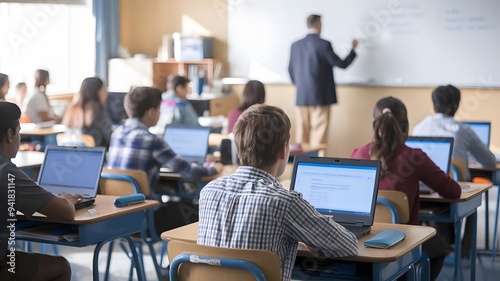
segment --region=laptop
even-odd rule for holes
[[[443,171],[447,174],[450,174],[450,169],[452,153],[453,149],[454,139],[450,137],[420,137],[410,136],[405,143],[408,147],[413,148],[420,149],[427,154],[428,157]],[[419,188],[420,194],[430,194],[435,191],[420,181]]]
[[[323,215],[332,217],[338,223],[355,234],[358,238],[370,232],[374,219],[380,172],[380,160],[364,160],[296,155],[294,161],[290,189],[302,193],[303,197]]]
[[[94,204],[97,192],[101,173],[104,162],[106,150],[104,147],[68,147],[64,146],[48,145],[45,150],[45,156],[38,177],[38,185],[55,195],[57,195],[63,192],[73,195],[80,194],[84,198],[75,204],[75,209],[79,209]]]
[[[485,121],[464,121],[463,124],[467,124],[475,133],[484,144],[489,148],[490,142],[491,126],[491,122]]]
[[[193,162],[201,164],[205,162],[208,149],[208,140],[211,128],[209,127],[199,127],[174,124],[169,124],[165,126],[164,136],[164,140],[174,152],[188,162]],[[171,169],[163,167],[159,170],[162,172],[171,172]]]

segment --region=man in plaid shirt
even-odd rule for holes
[[[118,169],[136,169],[145,171],[147,173],[151,191],[150,197],[154,199],[159,199],[160,195],[156,189],[159,178],[160,167],[169,167],[173,172],[181,174],[184,178],[190,180],[197,179],[204,176],[210,176],[218,173],[221,169],[220,165],[211,164],[205,165],[200,165],[188,162],[176,155],[164,140],[149,132],[148,128],[155,125],[158,121],[160,114],[161,91],[157,89],[149,87],[138,87],[131,90],[125,97],[124,106],[129,117],[122,126],[118,127],[112,134],[110,144],[108,156],[108,167]]]
[[[207,184],[200,193],[198,244],[221,247],[270,250],[278,254],[281,262],[281,280],[290,280],[299,241],[329,257],[357,255],[358,242],[355,236],[333,220],[318,213],[312,205],[305,201],[300,193],[285,190],[276,178],[284,172],[289,156],[290,119],[280,108],[267,105],[254,105],[245,111],[238,120],[233,131],[238,153],[242,166],[233,174],[221,177]]]

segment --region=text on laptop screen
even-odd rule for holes
[[[465,124],[469,125],[470,127],[484,144],[488,147],[489,147],[490,139],[490,133],[491,127],[490,129],[491,123],[489,122],[462,122]]]
[[[304,198],[322,214],[352,214],[364,216],[370,216],[373,197],[373,190],[376,186],[377,179],[377,167],[339,165],[329,164],[307,163],[298,163],[295,179],[294,190],[302,193]]]
[[[47,149],[44,164],[40,176],[38,184],[47,190],[55,194],[62,192],[74,194],[69,189],[89,190],[88,194],[93,193],[99,179],[102,166],[103,151],[74,151],[51,149]],[[85,197],[85,194],[80,193]]]
[[[196,127],[187,127],[167,126],[165,130],[164,137],[165,141],[175,153],[191,161],[204,162],[206,155],[208,147],[208,137],[210,133],[210,128]]]
[[[410,138],[405,143],[408,147],[412,148],[416,148],[420,149],[427,154],[427,155],[441,170],[448,174],[449,173],[451,152],[453,143],[449,140],[445,139],[433,138],[424,139],[414,138],[416,139]]]

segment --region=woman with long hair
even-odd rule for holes
[[[84,134],[92,135],[97,146],[109,146],[109,142],[112,131],[112,123],[104,108],[107,96],[107,90],[102,80],[97,77],[91,77],[83,79],[79,92],[75,94],[72,102],[67,109],[63,119],[63,123],[69,129]]]
[[[35,88],[33,92],[25,99],[25,103],[23,107],[23,111],[29,118],[30,122],[37,123],[49,121],[61,122],[61,117],[54,114],[48,98],[46,94],[46,90],[47,86],[50,82],[50,76],[48,70],[38,69],[35,73]]]
[[[259,81],[255,80],[250,80],[245,86],[243,93],[243,100],[239,107],[231,110],[228,114],[228,133],[231,133],[233,129],[235,124],[239,117],[246,109],[255,104],[261,104],[265,102],[265,88],[263,83]]]

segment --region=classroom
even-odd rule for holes
[[[225,95],[217,96],[219,110],[195,108],[200,116],[225,114],[242,100],[246,81],[253,79],[265,84],[265,104],[281,108],[291,120],[290,144],[296,144],[297,123],[296,90],[287,72],[291,43],[307,35],[306,16],[313,13],[322,15],[323,27],[322,38],[331,41],[335,52],[342,58],[349,52],[351,39],[358,38],[357,58],[345,70],[335,71],[337,104],[332,105],[328,126],[328,143],[319,149],[319,155],[334,158],[350,158],[353,151],[373,139],[374,105],[383,98],[390,96],[401,100],[408,108],[408,132],[428,115],[434,114],[431,95],[436,86],[452,84],[461,90],[461,103],[454,117],[458,121],[491,121],[489,148],[498,160],[500,151],[500,115],[496,112],[500,99],[500,71],[496,68],[500,55],[494,44],[498,39],[484,39],[484,51],[478,42],[449,53],[468,56],[462,60],[452,58],[439,66],[439,54],[426,50],[412,59],[420,62],[413,68],[399,65],[390,70],[393,63],[420,53],[416,48],[444,48],[449,40],[437,38],[426,31],[404,42],[392,37],[385,42],[377,36],[380,28],[407,25],[405,16],[416,18],[416,29],[426,27],[427,12],[433,10],[433,3],[428,0],[416,5],[410,0],[373,1],[368,5],[365,0],[357,0],[347,3],[316,1],[282,0],[269,3],[263,0],[240,1],[236,0],[182,0],[113,1],[118,24],[114,36],[118,36],[121,50],[112,57],[96,59],[95,32],[91,6],[101,1],[79,0],[69,4],[48,5],[37,11],[29,1],[6,1],[32,6],[32,13],[24,16],[16,30],[0,29],[0,34],[8,34],[8,40],[0,43],[0,73],[8,74],[10,79],[9,100],[14,101],[13,94],[16,82],[25,82],[31,87],[35,69],[50,69],[51,84],[48,88],[49,102],[57,108],[66,108],[79,88],[83,78],[107,72],[107,77],[100,75],[110,94],[126,93],[131,87],[148,86],[159,88],[164,93],[168,74],[172,72],[171,66],[164,66],[162,76],[155,76],[156,58],[162,55],[165,39],[172,40],[173,33],[211,37],[212,61],[208,62],[203,74],[210,83],[202,91],[214,90],[216,78],[222,78]],[[456,201],[445,201],[452,208],[466,208],[468,213],[445,221],[465,228],[465,218],[475,220],[474,226],[473,261],[477,265],[460,268],[458,256],[447,260],[437,280],[494,280],[500,269],[498,263],[490,262],[493,233],[497,239],[498,200],[495,167],[490,181],[481,185],[482,191]],[[114,256],[127,265],[117,266],[127,273],[116,277],[111,264],[111,281],[129,277],[129,268],[134,280],[157,280],[160,274],[147,249],[142,253],[132,252],[136,273],[132,274],[133,262],[118,249],[137,242],[128,235],[143,230],[131,227],[128,234],[114,231],[96,240],[68,242],[69,246],[82,247],[89,266],[100,256],[92,253],[95,244],[103,246],[103,241],[118,237],[126,239],[119,245],[115,243]],[[160,171],[159,178],[170,182],[161,187],[167,189],[182,182],[188,204],[176,207],[175,214],[188,225],[178,229],[170,227],[163,234],[155,236],[156,242],[164,240],[193,242],[198,226],[198,197],[191,192],[217,177],[205,177],[202,184],[184,182],[179,174]],[[408,270],[407,278],[420,278],[419,259],[412,260],[423,251],[421,242],[402,252],[396,246],[391,253],[373,252],[360,246],[357,257],[344,264],[361,264],[367,260],[395,255],[401,260],[412,259],[407,269],[396,267],[396,261],[373,262],[373,275],[365,280],[394,280]],[[456,15],[464,12],[460,8],[471,8],[469,19],[479,14],[492,26],[476,37],[461,39],[460,43],[497,34],[499,21],[488,22],[488,16],[499,4],[491,0],[481,0],[481,5],[475,6],[472,1],[462,0],[455,7],[450,1],[438,0],[436,6]],[[159,204],[146,198],[147,206],[135,205],[127,207],[141,215],[125,217],[100,226],[92,223],[92,227],[118,227],[126,220],[145,220],[152,224],[158,218],[148,217]],[[81,32],[77,23],[71,23],[63,30],[60,41],[46,42],[43,37],[53,22],[71,22],[71,12],[67,12],[68,5],[80,10],[72,15],[86,26]],[[369,236],[387,229],[397,229],[426,240],[435,235],[431,228],[398,224],[390,227],[375,223]],[[76,265],[77,280],[103,279],[106,244],[99,260],[100,270],[78,272],[80,265]],[[1,51],[8,44],[17,51],[28,53],[18,60],[31,68],[9,74],[9,64],[13,64],[12,52]],[[42,59],[35,58],[37,45],[51,45],[65,58],[54,64],[42,64],[59,59],[54,53]],[[16,160],[31,172],[45,159],[42,153],[35,158]],[[0,15],[9,16],[19,8],[10,3],[0,3]],[[278,180],[289,185],[293,164],[292,155],[286,171]],[[77,215],[75,219],[82,232],[89,218]],[[362,24],[356,26],[361,7],[367,12]],[[109,198],[97,197],[95,203],[113,204]],[[299,246],[298,256],[310,253],[306,246]],[[109,181],[116,180],[104,166],[103,172]],[[224,166],[221,174],[233,173],[236,169]],[[71,247],[60,247],[61,256],[71,252]],[[292,280],[310,280],[299,274],[293,275]],[[455,78],[462,65],[465,78]],[[423,221],[433,221],[432,216],[421,215]],[[435,203],[433,199],[420,196],[420,200]],[[154,251],[165,251],[157,242]],[[63,126],[50,128],[62,133]],[[171,200],[160,197],[160,205]],[[95,62],[86,58],[86,54],[95,57]],[[464,34],[469,35],[476,31],[464,30]],[[191,81],[194,92],[198,85]],[[394,61],[384,61],[393,55]],[[380,46],[387,46],[387,51],[381,50]],[[435,44],[425,42],[436,39]],[[390,268],[377,270],[377,266]],[[486,59],[488,66],[481,66]],[[214,77],[215,68],[220,72]],[[335,11],[336,4],[342,7]],[[30,59],[38,63],[29,64]],[[95,231],[90,227],[84,231]]]

